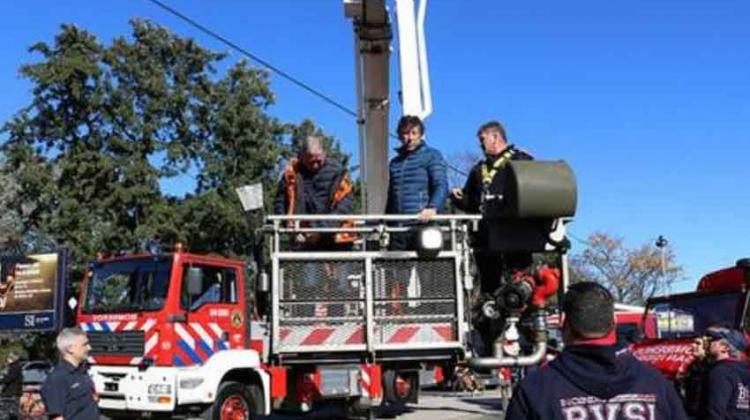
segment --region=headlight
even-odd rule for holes
[[[169,384],[152,384],[148,386],[148,394],[151,395],[170,395],[171,393],[171,385]]]
[[[179,380],[179,384],[180,388],[185,389],[192,389],[196,388],[202,384],[204,380],[202,379],[204,378],[187,378]]]
[[[420,229],[418,235],[418,253],[423,257],[427,257],[431,258],[437,256],[443,246],[443,236],[441,230],[437,227],[425,227]]]

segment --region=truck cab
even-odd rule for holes
[[[103,410],[164,412],[183,411],[202,411],[215,405],[217,410],[231,409],[231,403],[216,397],[222,390],[219,384],[228,383],[232,377],[244,377],[243,383],[250,385],[252,401],[239,402],[253,406],[256,412],[265,413],[269,404],[263,390],[268,388],[269,376],[261,367],[260,353],[251,347],[251,301],[243,262],[235,260],[178,251],[173,253],[134,255],[110,258],[99,258],[90,265],[81,295],[77,316],[78,323],[87,333],[91,344],[90,361],[92,374]]]

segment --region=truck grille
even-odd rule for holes
[[[143,356],[144,352],[144,331],[138,331],[106,332],[100,331],[89,331],[87,334],[91,348],[90,355],[95,356],[105,355],[108,356]]]

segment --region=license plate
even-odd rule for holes
[[[104,390],[108,392],[117,392],[119,387],[118,388],[118,383],[114,383],[108,382],[104,384]]]

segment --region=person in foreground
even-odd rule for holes
[[[639,419],[650,420],[687,419],[682,403],[672,385],[657,371],[640,362],[624,349],[620,350],[615,343],[614,301],[610,293],[601,285],[591,282],[574,283],[566,293],[563,305],[565,316],[563,327],[563,338],[566,345],[561,354],[546,366],[530,374],[519,383],[508,407],[506,420],[531,419],[560,419],[569,420],[602,419]]]
[[[65,328],[58,334],[56,342],[60,357],[59,363],[46,379],[41,391],[49,419],[54,420],[98,420],[100,416],[96,400],[96,394],[93,381],[86,372],[85,365],[90,349],[89,342],[85,332],[76,326],[72,328]]]
[[[706,330],[705,335],[709,341],[707,354],[710,367],[706,375],[703,385],[703,402],[700,406],[701,414],[700,418],[708,420],[731,419],[750,419],[750,369],[745,352],[747,345],[745,338],[740,331],[721,326],[713,326]]]

